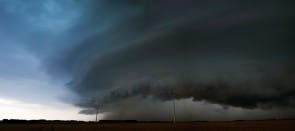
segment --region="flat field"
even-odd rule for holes
[[[0,131],[119,131],[127,131],[131,130],[142,131],[188,131],[192,130],[209,131],[230,131],[234,130],[243,131],[295,131],[295,120],[265,120],[263,121],[243,121],[221,122],[179,122],[174,124],[166,122],[149,122],[127,123],[74,123],[76,124],[70,123],[46,123],[40,124],[34,123],[36,124],[28,123],[0,123]]]

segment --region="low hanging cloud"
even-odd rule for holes
[[[102,98],[103,103],[109,103],[126,99],[132,97],[139,96],[144,97],[151,96],[157,99],[164,100],[162,101],[168,100],[189,98],[193,98],[194,101],[200,101],[204,100],[209,102],[245,108],[270,108],[273,106],[294,107],[294,88],[295,84],[294,79],[295,71],[284,66],[280,68],[276,67],[271,68],[270,71],[266,70],[255,71],[251,70],[234,72],[225,74],[216,74],[215,78],[204,79],[201,75],[194,78],[189,78],[185,79],[186,75],[172,75],[170,79],[165,77],[161,78],[143,78],[127,80],[125,81],[132,83],[126,85],[122,84],[117,88],[110,91]]]
[[[294,15],[288,1],[270,1],[266,3],[261,1],[249,2],[236,1],[232,2],[187,0],[183,1],[172,0],[168,2],[163,0],[152,1],[144,0],[137,0],[119,1],[115,0],[107,1],[101,0],[89,4],[98,7],[85,10],[85,17],[73,30],[83,29],[88,34],[79,39],[68,48],[57,58],[53,67],[69,74],[72,79],[67,85],[79,96],[79,100],[73,103],[86,109],[79,113],[86,114],[93,114],[95,108],[102,109],[102,105],[112,107],[121,102],[135,98],[138,102],[151,98],[155,101],[167,102],[172,100],[191,99],[196,102],[205,101],[209,103],[246,109],[295,108],[295,91],[294,40],[292,36],[294,23]],[[115,117],[116,111],[110,108],[104,108],[105,112],[113,112]],[[137,102],[133,102],[123,106],[133,106]],[[103,15],[99,12],[103,12],[109,15]],[[91,31],[90,27],[96,28]]]

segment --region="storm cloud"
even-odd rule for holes
[[[113,107],[121,107],[120,103],[124,103],[124,110],[130,114],[137,111],[126,109],[130,107],[134,107],[142,101],[147,100],[165,102],[175,100],[191,99],[197,103],[203,101],[213,104],[250,110],[260,109],[269,110],[273,108],[286,109],[295,108],[295,77],[294,22],[294,11],[290,1],[261,1],[223,1],[211,0],[207,1],[191,0],[128,0],[124,1],[118,0],[102,0],[98,1],[89,1],[86,5],[90,6],[82,11],[83,17],[68,31],[76,33],[69,33],[69,42],[48,67],[52,74],[59,74],[63,73],[69,75],[71,79],[67,86],[78,95],[78,100],[73,103],[84,108],[80,113],[89,114],[93,113],[92,109],[98,108],[105,112],[111,112],[114,119],[118,111]]]

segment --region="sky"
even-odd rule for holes
[[[95,119],[95,112],[99,110],[99,119],[114,119],[159,120],[171,120],[173,115],[173,100],[176,104],[176,119],[181,121],[200,120],[225,120],[289,118],[295,118],[295,58],[294,33],[295,13],[291,0],[252,0],[246,1],[240,0],[230,1],[209,0],[205,1],[197,0],[83,0],[0,0],[0,119],[37,119],[80,120],[90,121]]]

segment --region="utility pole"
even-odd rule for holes
[[[175,108],[175,99],[173,99],[173,123],[176,123]]]
[[[98,122],[98,109],[96,107],[96,122]]]

